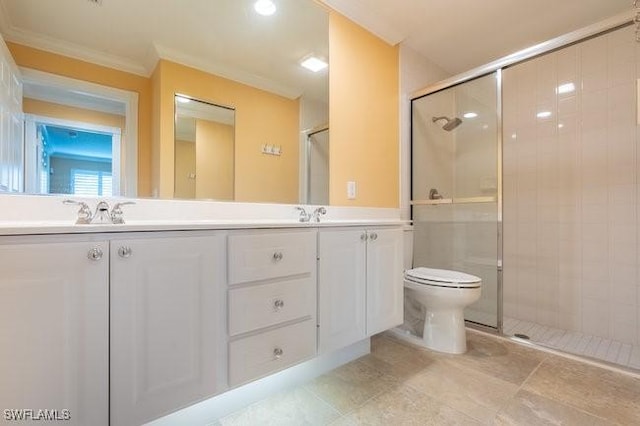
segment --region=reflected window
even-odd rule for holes
[[[112,175],[110,172],[106,172],[91,170],[83,170],[73,169],[71,175],[71,182],[72,194],[76,195],[91,196],[112,196]]]

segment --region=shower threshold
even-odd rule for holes
[[[559,329],[527,321],[504,317],[503,334],[524,340],[534,344],[572,354],[600,361],[630,369],[640,370],[640,345],[635,345],[601,337],[584,334],[579,332]]]

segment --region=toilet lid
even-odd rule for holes
[[[479,287],[481,283],[481,278],[461,272],[448,270],[427,268],[423,267],[420,267],[405,271],[405,277],[410,280],[418,283],[431,284],[442,286],[459,287]]]

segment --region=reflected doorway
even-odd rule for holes
[[[64,194],[84,196],[111,196],[119,193],[120,167],[119,161],[121,136],[120,129],[78,122],[71,122],[43,117],[29,116],[26,121],[26,149],[25,156],[26,184],[30,192],[44,194]]]

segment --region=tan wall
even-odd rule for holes
[[[176,160],[175,175],[175,187],[174,194],[175,198],[186,199],[192,199],[196,197],[196,180],[188,177],[196,172],[196,143],[188,141],[176,140],[175,145],[175,156]]]
[[[389,45],[341,15],[331,11],[329,23],[330,59],[330,126],[331,130],[330,159],[330,205],[390,207],[399,207],[399,49]],[[357,199],[348,201],[346,190],[348,180],[357,182]]]
[[[234,200],[234,126],[227,125],[206,120],[196,120],[196,169],[197,173],[196,186],[196,199]]]
[[[138,93],[138,196],[151,196],[151,87],[150,80],[144,77],[48,52],[21,45],[15,43],[7,42],[10,51],[16,63],[20,66],[54,74]]]
[[[152,77],[154,100],[160,111],[154,112],[154,185],[161,198],[170,198],[173,192],[174,156],[174,93],[180,93],[210,102],[235,108],[235,201],[279,202],[296,203],[298,196],[298,162],[299,102],[282,97],[172,62],[161,60]],[[282,155],[278,157],[261,154],[262,144],[274,144],[282,146]]]
[[[124,130],[125,126],[125,117],[121,115],[106,113],[80,108],[27,98],[23,98],[23,112],[40,116],[66,120],[75,121],[110,127],[115,127]]]

